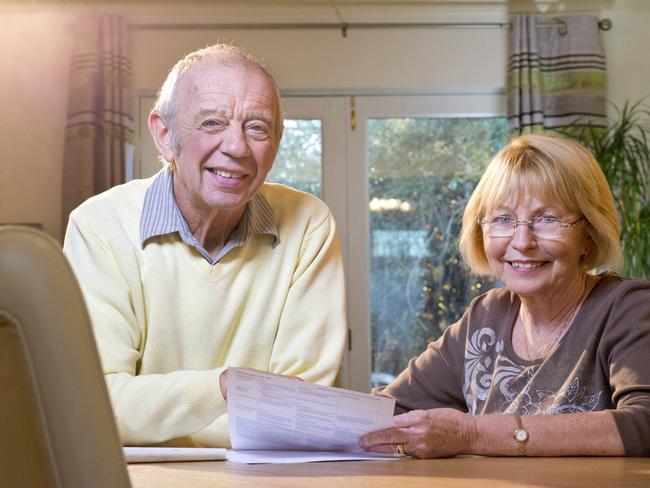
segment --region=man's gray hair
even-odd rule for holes
[[[276,101],[275,112],[275,125],[274,132],[276,146],[280,141],[283,129],[283,116],[280,91],[272,75],[260,61],[240,47],[229,44],[215,44],[190,53],[175,64],[170,71],[158,94],[153,107],[160,115],[167,127],[174,151],[179,154],[181,150],[181,142],[178,129],[178,118],[177,93],[182,79],[192,66],[197,62],[209,56],[214,56],[225,65],[236,65],[251,66],[260,70],[269,80],[274,88]]]

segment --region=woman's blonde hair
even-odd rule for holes
[[[585,230],[594,242],[581,262],[586,269],[600,268],[615,269],[623,263],[620,247],[620,223],[610,188],[599,165],[591,153],[581,145],[572,140],[555,136],[541,135],[526,135],[514,139],[495,156],[485,170],[464,211],[459,246],[462,256],[473,272],[483,275],[492,274],[484,249],[483,232],[479,221],[494,209],[512,198],[517,199],[527,191],[532,193],[545,204],[559,206],[568,212],[583,216],[586,221]]]

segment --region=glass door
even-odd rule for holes
[[[495,285],[491,280],[475,277],[461,262],[455,247],[463,209],[487,162],[505,142],[507,128],[499,95],[445,95],[421,97],[365,97],[356,99],[357,128],[351,140],[349,159],[356,172],[351,181],[362,182],[351,202],[349,219],[352,288],[355,295],[351,302],[355,308],[350,310],[353,336],[359,336],[367,352],[354,351],[351,359],[353,375],[351,385],[362,392],[370,387],[388,383],[407,365],[409,359],[417,355],[449,325],[458,320],[473,297]]]
[[[373,386],[389,383],[407,365],[408,360],[426,349],[428,343],[438,338],[447,326],[457,321],[473,298],[493,286],[493,280],[474,276],[460,261],[456,245],[463,210],[489,159],[503,144],[506,134],[505,117],[428,117],[424,118],[372,118],[368,120],[368,169],[371,349]]]

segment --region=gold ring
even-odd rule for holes
[[[396,443],[394,446],[394,455],[397,456],[404,456],[406,455],[404,447],[404,443]]]

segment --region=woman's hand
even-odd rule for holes
[[[393,417],[392,428],[367,434],[359,440],[358,446],[369,452],[395,453],[395,444],[403,443],[406,454],[420,458],[452,457],[459,454],[468,453],[475,434],[475,426],[472,416],[454,409],[444,408],[426,410],[416,410]]]

